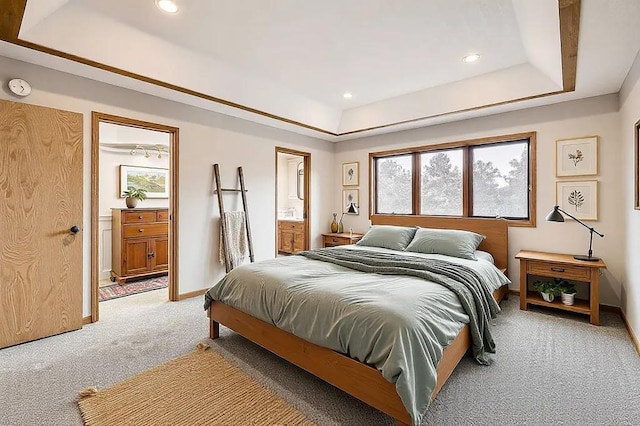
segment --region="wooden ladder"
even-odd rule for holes
[[[220,219],[222,236],[222,240],[226,272],[228,273],[232,268],[231,258],[227,249],[228,245],[228,235],[224,218],[224,207],[222,193],[225,192],[240,192],[242,197],[243,208],[245,216],[245,224],[247,240],[249,251],[250,262],[254,263],[254,255],[251,234],[250,225],[247,202],[243,171],[242,166],[238,167],[238,172],[240,184],[240,189],[226,189],[221,187],[220,179],[219,164],[213,164],[214,170],[215,188],[213,192],[217,195],[220,213]]]

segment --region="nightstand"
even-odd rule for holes
[[[589,315],[591,324],[599,325],[599,280],[600,268],[605,269],[606,265],[602,260],[596,261],[584,261],[574,259],[572,255],[530,251],[520,251],[515,257],[520,260],[520,310],[526,310],[529,304],[549,307]],[[574,305],[564,305],[557,299],[552,302],[546,302],[536,291],[528,291],[527,284],[529,275],[558,278],[587,283],[589,287],[589,301],[576,300]]]
[[[323,247],[332,247],[336,246],[354,244],[362,238],[364,234],[354,233],[351,234],[347,233],[323,233]]]

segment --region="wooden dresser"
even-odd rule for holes
[[[112,209],[112,263],[111,280],[122,284],[128,279],[166,273],[168,269],[168,228],[169,216],[167,208],[136,208],[134,209]]]
[[[304,221],[294,221],[278,220],[278,252],[292,254],[305,250],[305,242]]]

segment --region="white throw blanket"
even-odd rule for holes
[[[243,211],[236,211],[234,212],[224,212],[221,220],[225,220],[225,226],[227,235],[225,239],[222,233],[222,226],[220,226],[220,242],[219,259],[221,263],[225,264],[225,247],[228,251],[231,264],[230,270],[241,264],[247,256],[248,247],[246,234],[245,215]]]

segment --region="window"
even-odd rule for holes
[[[412,160],[411,155],[398,156],[383,158],[378,161],[377,188],[380,195],[378,207],[377,211],[381,213],[394,214],[412,214]]]
[[[370,153],[373,180],[371,195],[373,214],[409,214],[470,217],[502,217],[510,220],[511,225],[535,225],[535,213],[532,208],[535,197],[535,132],[523,134],[511,135],[413,148],[397,151]]]
[[[420,154],[421,172],[421,192],[420,215],[448,215],[461,216],[463,211],[462,194],[463,190],[462,179],[462,165],[463,153],[462,149],[452,149],[425,153]]]

